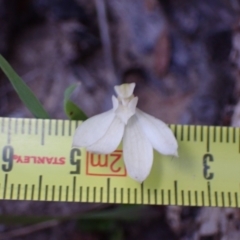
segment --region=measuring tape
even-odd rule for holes
[[[91,202],[137,204],[149,204],[195,206],[239,207],[240,201],[240,129],[231,127],[186,126],[180,125],[169,125],[177,139],[179,146],[179,157],[166,157],[155,152],[153,166],[149,177],[141,184],[129,178],[123,163],[121,146],[110,155],[99,155],[88,153],[83,149],[71,148],[73,133],[81,121],[28,119],[0,118],[0,199],[17,200],[57,201],[76,202]]]

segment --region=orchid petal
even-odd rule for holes
[[[114,111],[110,110],[108,111],[97,115],[90,118],[85,121],[76,129],[75,134],[73,138],[73,146],[76,147],[88,147],[88,146],[93,144],[103,137],[109,128],[115,117]]]
[[[114,112],[119,106],[119,100],[114,96],[112,96],[112,100],[113,108]]]
[[[158,119],[138,109],[136,109],[136,116],[139,122],[144,133],[151,143],[153,148],[162,154],[167,155],[172,155],[177,156],[177,151],[178,145],[173,133],[171,130],[165,123]]]
[[[123,157],[127,171],[129,176],[139,182],[144,181],[149,174],[152,166],[153,160],[153,150],[151,145],[149,141],[146,137],[142,130],[140,125],[135,115],[129,119],[128,123],[125,128],[125,131],[123,137]]]
[[[124,131],[124,124],[119,118],[115,117],[115,118],[108,129],[104,136],[101,138],[96,142],[94,144],[87,147],[87,151],[102,154],[107,154],[111,153],[116,150],[122,139]]]
[[[115,91],[120,98],[128,98],[133,95],[133,92],[136,84],[135,83],[131,83],[129,84],[124,84],[117,86],[114,87]]]

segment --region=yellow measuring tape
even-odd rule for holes
[[[110,155],[97,155],[88,153],[83,149],[71,148],[72,137],[77,126],[82,122],[63,120],[17,119],[11,118],[0,118],[0,199],[52,201],[85,202],[119,203],[138,204],[161,204],[168,205],[240,207],[240,129],[229,127],[218,127],[170,125],[179,143],[179,158],[166,157],[155,152],[153,167],[150,176],[141,185],[128,177],[123,163],[121,147]]]

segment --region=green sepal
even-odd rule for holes
[[[74,103],[70,100],[70,98],[75,89],[79,86],[79,83],[75,84],[70,85],[65,91],[64,94],[64,109],[65,113],[69,119],[74,120],[81,120],[83,121],[87,119],[88,118],[86,114]]]

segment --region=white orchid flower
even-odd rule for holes
[[[170,155],[177,156],[177,152],[178,144],[171,130],[165,123],[154,117],[136,108],[138,100],[133,94],[135,83],[125,84],[114,87],[117,97],[112,96],[113,109],[92,117],[82,123],[76,130],[73,140],[73,146],[86,148],[87,151],[99,154],[109,154],[116,150],[122,139],[123,143],[123,159],[129,176],[139,182],[141,182],[145,180],[149,174],[153,163],[153,149],[164,155]]]

